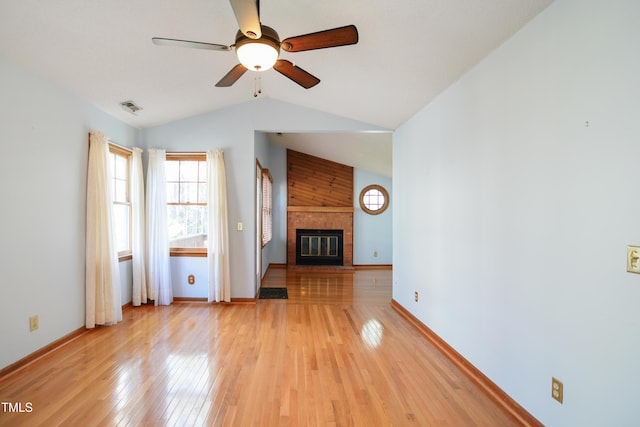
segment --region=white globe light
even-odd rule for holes
[[[278,58],[279,52],[271,45],[257,41],[255,42],[246,43],[236,48],[236,51],[239,62],[247,69],[255,71],[265,71],[273,67]]]

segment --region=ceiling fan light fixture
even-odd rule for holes
[[[266,26],[261,26],[263,36],[258,39],[251,39],[247,37],[239,31],[236,37],[236,53],[239,61],[245,68],[255,71],[265,71],[273,67],[278,58],[280,50],[280,43],[277,32],[271,28]]]
[[[272,45],[257,42],[242,45],[236,49],[237,56],[240,63],[248,69],[255,71],[265,71],[273,67],[278,58],[279,52]]]

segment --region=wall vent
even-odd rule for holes
[[[137,115],[137,111],[143,110],[142,109],[142,108],[135,104],[132,100],[127,100],[129,101],[124,101],[120,103],[121,107],[126,111],[130,112],[132,114]]]

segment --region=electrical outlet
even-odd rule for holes
[[[29,318],[29,322],[30,332],[32,332],[38,329],[39,327],[39,320],[38,315],[34,315]]]
[[[562,404],[563,402],[563,383],[556,378],[552,376],[552,397],[560,403]]]
[[[190,285],[194,285],[195,283],[195,276],[192,274],[188,276],[188,284]]]
[[[237,228],[236,228],[239,232],[243,231],[243,223],[239,221],[238,223],[237,221]]]
[[[417,291],[416,290],[414,298],[416,303],[417,302],[419,301],[419,295]]]
[[[376,251],[374,251],[373,255],[374,257],[378,257],[378,252]]]

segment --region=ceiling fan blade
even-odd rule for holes
[[[232,68],[215,86],[218,87],[229,87],[233,85],[247,70],[242,64],[238,64]]]
[[[223,45],[210,43],[174,39],[153,37],[152,41],[155,45],[168,46],[174,46],[192,48],[211,50],[226,51],[232,50],[230,46]]]
[[[282,41],[281,48],[289,52],[296,52],[356,44],[359,39],[357,28],[353,25],[346,26],[288,38]]]
[[[260,38],[262,34],[261,29],[258,5],[256,0],[229,0],[239,25],[241,32],[247,37],[251,39],[256,39]]]
[[[287,77],[306,89],[308,89],[318,84],[320,80],[306,71],[287,60],[278,60],[273,67],[278,72]]]

